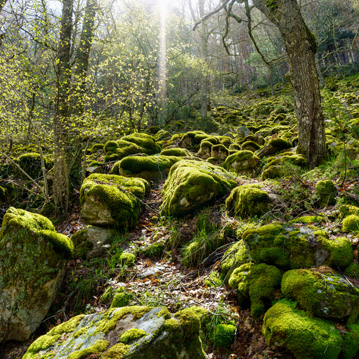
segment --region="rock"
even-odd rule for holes
[[[104,246],[109,243],[113,235],[113,231],[112,229],[95,226],[89,226],[72,235],[71,239],[74,244],[74,258],[89,258],[102,256],[106,253],[106,249]]]
[[[185,157],[193,157],[193,154],[188,150],[183,148],[179,148],[174,147],[170,148],[167,148],[162,150],[160,154],[163,156],[168,156]]]
[[[200,148],[198,152],[198,155],[206,159],[211,157],[211,150],[213,145],[214,144],[208,141],[204,140],[203,140],[200,145]]]
[[[211,164],[199,161],[182,160],[173,165],[170,171],[162,191],[164,199],[160,209],[163,215],[169,215],[179,216],[194,212],[215,199],[226,194],[235,186],[236,182],[231,177],[229,173],[222,168]]]
[[[282,139],[279,138],[273,139],[266,145],[255,154],[260,158],[267,157],[277,153],[283,150],[288,149],[292,146],[291,145],[290,143]]]
[[[241,146],[241,150],[247,150],[253,152],[254,152],[259,149],[260,149],[260,147],[256,142],[252,141],[245,141]]]
[[[318,318],[311,318],[303,311],[296,309],[296,303],[284,299],[277,303],[267,311],[264,317],[263,328],[263,333],[269,346],[285,347],[294,354],[296,359],[318,359],[322,358],[331,359],[337,359],[342,349],[342,345],[343,341],[339,331],[335,328],[334,324]]]
[[[318,202],[320,207],[323,207],[331,205],[335,205],[336,201],[337,188],[336,187],[331,180],[323,180],[325,181],[320,181],[316,184],[315,188],[315,192],[319,198]]]
[[[36,330],[46,315],[54,299],[61,284],[65,270],[65,261],[71,257],[73,250],[73,245],[67,236],[57,233],[50,220],[38,214],[31,213],[21,209],[10,207],[4,216],[0,238],[0,342],[11,340],[23,341],[28,339],[32,333]]]
[[[170,156],[156,155],[151,156],[129,156],[116,163],[111,170],[111,174],[121,175],[127,177],[137,177],[142,178],[148,181],[154,180],[160,178],[164,178],[168,173],[173,164],[181,160],[181,157]]]
[[[260,159],[256,156],[251,151],[247,151],[241,150],[227,157],[225,162],[223,164],[224,168],[229,171],[233,171],[238,174],[253,174],[259,165]]]
[[[248,250],[243,240],[240,240],[229,247],[223,255],[223,259],[220,265],[222,275],[228,277],[238,267],[245,263],[249,260]]]
[[[145,153],[145,149],[138,145],[134,143],[127,141],[120,139],[122,140],[114,141],[109,141],[104,145],[104,149],[106,153],[104,160],[107,162],[116,160],[120,160],[125,157],[130,155],[142,153]]]
[[[132,134],[122,137],[121,140],[127,141],[133,143],[142,148],[143,148],[145,153],[150,155],[153,154],[159,153],[161,150],[160,146],[157,144],[153,136],[149,135],[145,133],[132,133]]]
[[[300,269],[287,271],[283,276],[281,287],[282,292],[284,296],[297,302],[309,315],[324,318],[346,319],[350,323],[354,323],[357,319],[359,314],[357,309],[359,305],[359,289],[355,287],[342,276],[336,273],[330,267],[322,267],[309,270],[305,269]]]
[[[238,290],[239,305],[244,305],[249,297],[251,305],[251,316],[254,318],[259,318],[265,311],[267,303],[271,303],[275,296],[275,291],[280,288],[282,275],[279,269],[274,266],[271,266],[263,263],[259,264],[246,263],[234,270],[228,282],[231,287]]]
[[[269,211],[271,202],[268,193],[252,185],[244,185],[236,187],[232,190],[229,196],[226,200],[226,206],[230,213],[233,213],[234,216],[242,218],[251,218],[255,216],[260,216]]]
[[[213,145],[211,149],[211,157],[219,159],[220,161],[224,161],[228,156],[229,152],[227,148],[222,144],[217,144],[219,145]]]
[[[138,178],[127,178],[122,176],[98,174],[92,174],[84,181],[80,191],[80,201],[82,206],[81,217],[85,223],[98,226],[107,226],[121,228],[129,228],[134,226],[137,221],[140,208],[140,204],[149,188],[148,181]]]
[[[73,359],[84,358],[93,354],[104,359],[117,358],[156,359],[160,358],[167,359],[206,359],[199,336],[200,322],[195,314],[185,309],[172,316],[166,308],[136,307],[123,307],[121,308],[112,308],[107,311],[96,314],[77,316],[51,330],[45,335],[39,338],[30,346],[23,359],[36,359],[54,356],[58,359]]]
[[[247,127],[243,126],[242,126],[238,128],[238,136],[244,138],[251,134],[251,132]]]
[[[345,269],[353,260],[353,250],[350,242],[346,237],[341,237],[334,239],[330,239],[325,231],[306,226],[296,227],[292,225],[270,224],[256,229],[246,231],[242,237],[248,249],[250,257],[254,263],[264,263],[286,269],[294,269],[306,267],[315,267],[323,265],[334,266]]]
[[[342,226],[342,231],[346,233],[349,232],[359,232],[359,216],[354,214],[348,216],[346,216],[343,221]]]

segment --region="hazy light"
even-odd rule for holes
[[[166,22],[167,14],[168,0],[158,0],[159,10],[160,8],[161,20],[160,38],[159,71],[159,87],[161,100],[165,102],[166,96]]]

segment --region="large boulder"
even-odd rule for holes
[[[111,174],[115,174],[120,175],[127,177],[137,177],[142,178],[148,181],[157,179],[162,178],[167,175],[172,165],[182,159],[176,156],[156,155],[151,156],[130,156],[125,158],[118,162],[116,162],[111,171]]]
[[[200,161],[182,160],[173,165],[163,188],[163,194],[164,200],[160,211],[165,215],[170,215],[179,216],[194,212],[215,199],[228,193],[237,183],[231,178],[230,174],[221,167]]]
[[[267,157],[275,154],[279,152],[290,148],[291,144],[283,139],[279,138],[275,138],[277,139],[273,139],[266,145],[256,153],[259,158]]]
[[[129,178],[115,175],[93,174],[84,180],[80,193],[80,199],[82,207],[81,214],[82,220],[88,224],[99,226],[107,226],[119,228],[127,228],[132,227],[136,224],[140,208],[140,204],[149,188],[148,181],[138,178]]]
[[[328,267],[320,267],[309,270],[305,269],[289,270],[283,276],[281,286],[283,295],[287,298],[295,300],[309,315],[324,318],[347,319],[349,323],[353,323],[358,319],[359,295],[359,289],[342,276],[336,273]]]
[[[268,310],[264,316],[263,329],[263,333],[268,344],[286,348],[293,353],[296,359],[317,359],[321,358],[332,359],[337,359],[342,349],[343,341],[339,331],[334,324],[318,318],[311,318],[303,311],[296,309],[296,303],[288,300],[281,300]],[[354,356],[346,357],[347,358],[354,358]]]
[[[260,159],[250,151],[246,150],[242,150],[228,156],[223,164],[223,166],[226,170],[234,172],[238,174],[253,174],[257,169],[260,163]]]
[[[21,209],[10,207],[4,217],[0,237],[0,342],[11,340],[25,341],[37,328],[46,315],[56,295],[63,278],[66,260],[72,256],[73,244],[67,236],[57,233],[50,220],[38,214],[31,213]]]
[[[113,308],[101,313],[77,316],[51,330],[45,335],[39,338],[30,346],[22,359],[37,359],[54,357],[58,359],[99,358],[106,359],[117,358],[156,359],[160,358],[165,359],[206,359],[199,336],[200,332],[200,322],[197,316],[191,311],[185,309],[172,316],[166,308],[136,307],[123,307],[121,308]]]
[[[331,239],[325,231],[304,225],[298,228],[293,225],[269,224],[253,230],[248,230],[243,234],[242,238],[249,251],[249,254],[254,263],[264,263],[276,266],[285,269],[294,269],[306,267],[314,267],[324,265],[333,266],[345,269],[353,260],[353,250],[350,242],[347,238],[342,237]]]

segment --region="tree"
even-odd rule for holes
[[[253,4],[279,29],[289,61],[290,67],[291,80],[294,92],[294,105],[297,118],[299,139],[298,144],[298,152],[306,157],[311,168],[321,163],[326,158],[326,146],[324,126],[324,118],[321,105],[321,99],[320,88],[316,66],[315,57],[317,49],[316,39],[305,23],[300,11],[300,8],[296,0],[253,0]]]

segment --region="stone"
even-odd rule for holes
[[[156,359],[160,358],[165,359],[206,359],[200,338],[200,321],[194,313],[186,309],[173,315],[165,308],[137,307],[130,307],[112,308],[107,311],[94,314],[77,316],[51,330],[45,335],[33,342],[22,359],[36,359],[52,357],[59,359],[75,359],[84,358],[93,354],[104,359],[117,358]]]
[[[67,236],[56,232],[52,222],[42,215],[31,213],[21,209],[10,207],[4,217],[0,234],[0,342],[12,340],[22,341],[27,340],[38,327],[47,314],[61,284],[64,275],[66,260],[72,256],[73,244]]]

